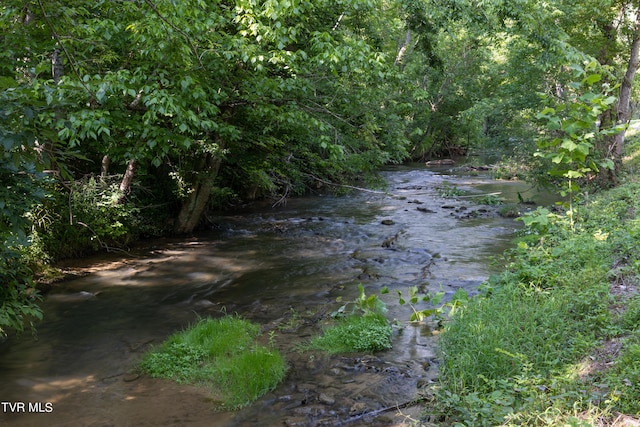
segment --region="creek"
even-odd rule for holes
[[[461,288],[472,294],[496,268],[490,261],[508,248],[518,222],[498,216],[498,207],[474,204],[475,197],[444,199],[436,189],[449,184],[473,194],[498,192],[507,203],[518,203],[518,192],[526,199],[534,196],[525,183],[492,180],[486,176],[404,165],[382,171],[388,185],[387,192],[357,191],[346,197],[318,195],[290,199],[283,206],[257,205],[216,216],[214,229],[188,238],[153,240],[123,256],[104,255],[75,262],[74,268],[88,273],[55,285],[43,301],[44,321],[37,326],[37,339],[29,335],[11,336],[0,345],[0,401],[28,403],[25,411],[0,408],[0,423],[14,426],[231,426],[402,425],[403,421],[417,416],[418,406],[384,410],[414,400],[419,387],[432,381],[437,371],[435,336],[428,325],[409,325],[410,308],[399,305],[396,290],[406,292],[412,285],[429,292],[445,291],[448,298]],[[208,391],[136,374],[135,365],[145,350],[203,316],[219,316],[233,312],[262,325],[265,336],[270,331],[290,364],[286,381],[251,406],[236,412],[215,412]],[[370,295],[387,286],[391,293],[380,297],[388,305],[388,316],[404,325],[393,333],[393,349],[377,354],[328,355],[314,351],[299,351],[299,345],[321,331],[340,296],[346,301],[357,297],[359,282]]]

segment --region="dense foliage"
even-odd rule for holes
[[[203,223],[210,202],[227,203],[272,196],[275,201],[316,188],[323,181],[340,181],[369,173],[384,163],[404,160],[408,150],[402,120],[409,107],[392,97],[398,84],[386,36],[385,17],[393,17],[399,6],[375,0],[349,1],[135,1],[131,2],[21,1],[5,1],[0,8],[0,36],[6,49],[0,52],[0,101],[3,106],[0,123],[3,193],[2,212],[3,268],[11,277],[3,281],[6,305],[20,300],[18,308],[5,307],[3,324],[17,326],[35,294],[29,291],[29,267],[18,260],[33,251],[46,253],[51,260],[74,256],[100,248],[121,248],[141,236],[171,232],[189,233]]]

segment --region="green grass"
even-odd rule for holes
[[[448,198],[454,198],[460,196],[466,195],[469,193],[464,190],[457,187],[448,181],[444,181],[439,185],[435,187],[436,191],[441,197]]]
[[[322,335],[312,339],[309,345],[310,348],[322,350],[334,354],[339,353],[362,352],[373,352],[385,350],[391,348],[391,340],[392,328],[388,321],[383,315],[370,313],[365,315],[352,315],[339,319],[336,324],[326,329]]]
[[[257,340],[261,327],[246,320],[231,315],[218,319],[204,319],[181,332],[173,334],[158,347],[145,354],[140,363],[141,370],[153,377],[166,378],[182,383],[200,384],[209,388],[221,399],[220,407],[234,409],[248,405],[267,392],[274,389],[286,374],[286,362],[277,350],[258,345]]]
[[[492,206],[504,205],[504,199],[493,194],[487,194],[475,199],[475,203],[482,204]]]
[[[331,315],[336,320],[324,330],[322,335],[314,338],[306,345],[301,346],[301,348],[322,350],[332,354],[341,353],[364,352],[373,352],[385,350],[391,348],[392,326],[385,316],[386,306],[376,294],[367,295],[362,284],[358,284],[359,295],[355,299],[344,304]],[[388,293],[387,287],[382,293]],[[338,298],[339,302],[343,298]]]
[[[597,425],[613,421],[620,413],[636,417],[640,412],[640,296],[640,183],[629,182],[624,185],[585,200],[577,207],[575,230],[571,230],[563,215],[549,216],[545,227],[525,228],[517,246],[508,256],[504,272],[488,281],[484,292],[474,298],[447,323],[439,339],[441,362],[439,384],[433,390],[437,402],[427,410],[438,415],[440,425]]]

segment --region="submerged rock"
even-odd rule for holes
[[[349,415],[352,416],[359,415],[365,413],[367,410],[367,405],[363,402],[356,402],[350,407],[349,411]]]
[[[318,397],[318,401],[323,404],[330,406],[335,404],[336,400],[332,397],[324,393],[320,393]]]
[[[430,209],[423,207],[417,207],[417,210],[424,213],[435,213],[437,212]]]

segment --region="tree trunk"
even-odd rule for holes
[[[125,172],[122,180],[120,184],[119,188],[121,195],[117,201],[118,204],[123,203],[127,196],[131,191],[131,187],[135,177],[135,172],[138,165],[137,161],[132,159],[128,163],[127,168]]]
[[[175,234],[182,234],[191,233],[199,224],[209,201],[214,185],[214,181],[220,168],[221,160],[219,156],[208,153],[201,163],[198,169],[202,171],[197,176],[192,189],[187,198],[183,201],[182,206],[174,227]]]
[[[636,13],[636,20],[634,38],[631,46],[629,59],[626,72],[620,90],[617,112],[617,125],[628,123],[631,117],[631,108],[630,104],[633,84],[640,61],[640,8]],[[621,164],[624,146],[626,130],[623,130],[613,137],[612,145],[610,148],[613,153],[616,166],[616,172]]]
[[[100,177],[101,175],[101,180],[106,180],[108,173],[111,161],[109,156],[108,155],[104,155],[101,162],[101,172]]]
[[[396,57],[394,65],[400,65],[402,64],[408,48],[411,41],[412,34],[410,29],[407,29],[404,40],[401,44]]]
[[[62,57],[61,57],[59,49],[54,49],[51,60],[52,72],[52,77],[54,84],[58,85],[62,76],[64,76],[64,65]]]

